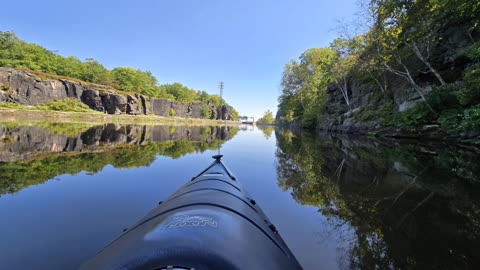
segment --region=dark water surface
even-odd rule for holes
[[[460,146],[403,141],[323,136],[280,130],[254,128],[135,126],[108,125],[95,127],[64,124],[48,124],[25,126],[0,124],[0,269],[75,269],[115,238],[207,165],[220,146],[225,162],[261,206],[305,269],[480,269],[480,150]]]

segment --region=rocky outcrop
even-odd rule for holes
[[[63,82],[58,80],[43,80],[39,77],[33,74],[24,71],[20,71],[12,69],[1,68],[0,73],[0,101],[8,101],[28,105],[39,105],[47,103],[54,100],[64,99],[68,97],[68,93]]]
[[[41,105],[49,103],[53,101],[71,98],[77,99],[88,106],[93,110],[110,114],[120,114],[143,115],[154,114],[160,116],[173,116],[192,118],[205,118],[202,114],[202,102],[185,103],[169,100],[148,97],[137,94],[133,95],[120,93],[111,88],[101,85],[93,84],[77,81],[62,79],[45,78],[32,72],[21,70],[0,67],[0,102],[11,102],[26,105]],[[212,103],[207,104],[210,109],[210,119],[223,119],[232,120],[233,108],[227,104],[219,107]]]
[[[328,99],[326,103],[326,118],[318,124],[317,129],[323,131],[341,133],[345,133],[366,134],[370,133],[390,137],[436,137],[440,138],[447,135],[438,130],[426,129],[415,127],[408,129],[401,129],[382,126],[382,119],[378,117],[381,109],[385,102],[383,95],[377,86],[370,83],[363,83],[354,77],[350,77],[347,86],[349,90],[348,95],[350,98],[350,106],[347,105],[338,86],[333,83],[327,88]],[[391,103],[393,101],[393,109],[395,113],[400,113],[412,107],[422,100],[415,90],[406,82],[392,75],[387,79],[395,86],[395,90],[390,98]],[[369,110],[376,117],[371,117],[366,119],[359,117],[359,113]],[[428,85],[423,88],[424,93],[430,92],[432,88]]]
[[[382,107],[386,102],[383,100],[378,100],[379,90],[371,87],[367,84],[360,84],[354,79],[350,77],[349,94],[351,101],[349,108],[336,84],[331,84],[327,92],[329,97],[326,104],[326,118],[317,125],[317,130],[321,132],[329,132],[349,134],[362,134],[371,136],[401,138],[425,138],[452,141],[458,141],[466,143],[479,141],[480,137],[480,133],[477,129],[470,132],[465,132],[454,136],[447,133],[439,124],[434,122],[416,126],[407,126],[401,127],[389,126],[383,125],[382,112]],[[417,92],[406,83],[393,77],[391,79],[395,84],[395,90],[392,97],[394,113],[401,113],[417,104],[421,99]],[[424,93],[429,93],[433,88],[428,85],[423,88]],[[372,116],[368,117],[369,112]]]

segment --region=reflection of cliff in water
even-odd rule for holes
[[[284,190],[291,190],[293,196],[298,202],[319,207],[322,215],[329,217],[334,230],[327,233],[342,233],[345,247],[342,265],[349,269],[477,269],[480,265],[480,166],[480,153],[475,149],[467,149],[445,144],[427,144],[411,141],[356,139],[341,137],[315,136],[304,133],[300,135],[289,132],[276,130],[278,143],[277,156],[279,184]]]
[[[62,124],[61,129],[57,126],[40,127],[34,126],[0,127],[0,194],[16,192],[29,185],[41,183],[62,174],[76,174],[82,171],[93,173],[101,171],[108,164],[118,168],[132,168],[142,166],[149,166],[155,159],[157,155],[161,155],[176,158],[192,153],[218,149],[224,141],[231,139],[236,133],[238,129],[231,127],[188,127],[148,126],[125,126],[110,124],[102,126],[74,128],[68,124]]]

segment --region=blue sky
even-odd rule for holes
[[[73,55],[83,60],[90,57],[97,59],[108,68],[127,66],[150,71],[163,83],[180,82],[192,88],[218,94],[218,81],[225,81],[224,98],[242,114],[259,117],[268,109],[276,111],[281,76],[284,65],[308,48],[327,46],[336,36],[335,29],[338,20],[350,20],[356,11],[355,0],[201,0],[161,0],[113,1],[109,0],[55,1],[24,0],[3,2],[0,23],[0,31],[13,31],[26,41],[36,43],[65,56]]]

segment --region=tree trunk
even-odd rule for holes
[[[418,47],[415,43],[411,44],[407,42],[404,43],[408,46],[406,47],[408,47],[412,49],[412,50],[415,54],[428,68],[435,76],[439,81],[440,81],[441,85],[445,85],[445,82],[441,76],[436,69],[432,66],[428,60],[428,57],[424,57],[422,53],[420,51]]]
[[[394,55],[394,57],[398,63],[399,64],[401,65],[404,70],[403,72],[398,70],[395,70],[384,61],[382,61],[382,63],[385,67],[388,70],[393,73],[406,79],[414,88],[415,89],[431,112],[435,113],[435,112],[428,103],[426,99],[420,86],[418,86],[411,75],[409,70],[401,60],[401,59],[398,55]]]
[[[373,73],[368,70],[367,71],[367,72],[374,81],[376,82],[380,89],[383,94],[386,94],[386,90],[382,85],[378,79],[373,75]]]
[[[346,77],[344,77],[344,85],[342,86],[338,80],[338,79],[335,78],[335,81],[340,90],[345,101],[350,111],[350,103],[348,95],[348,88],[347,84]]]

